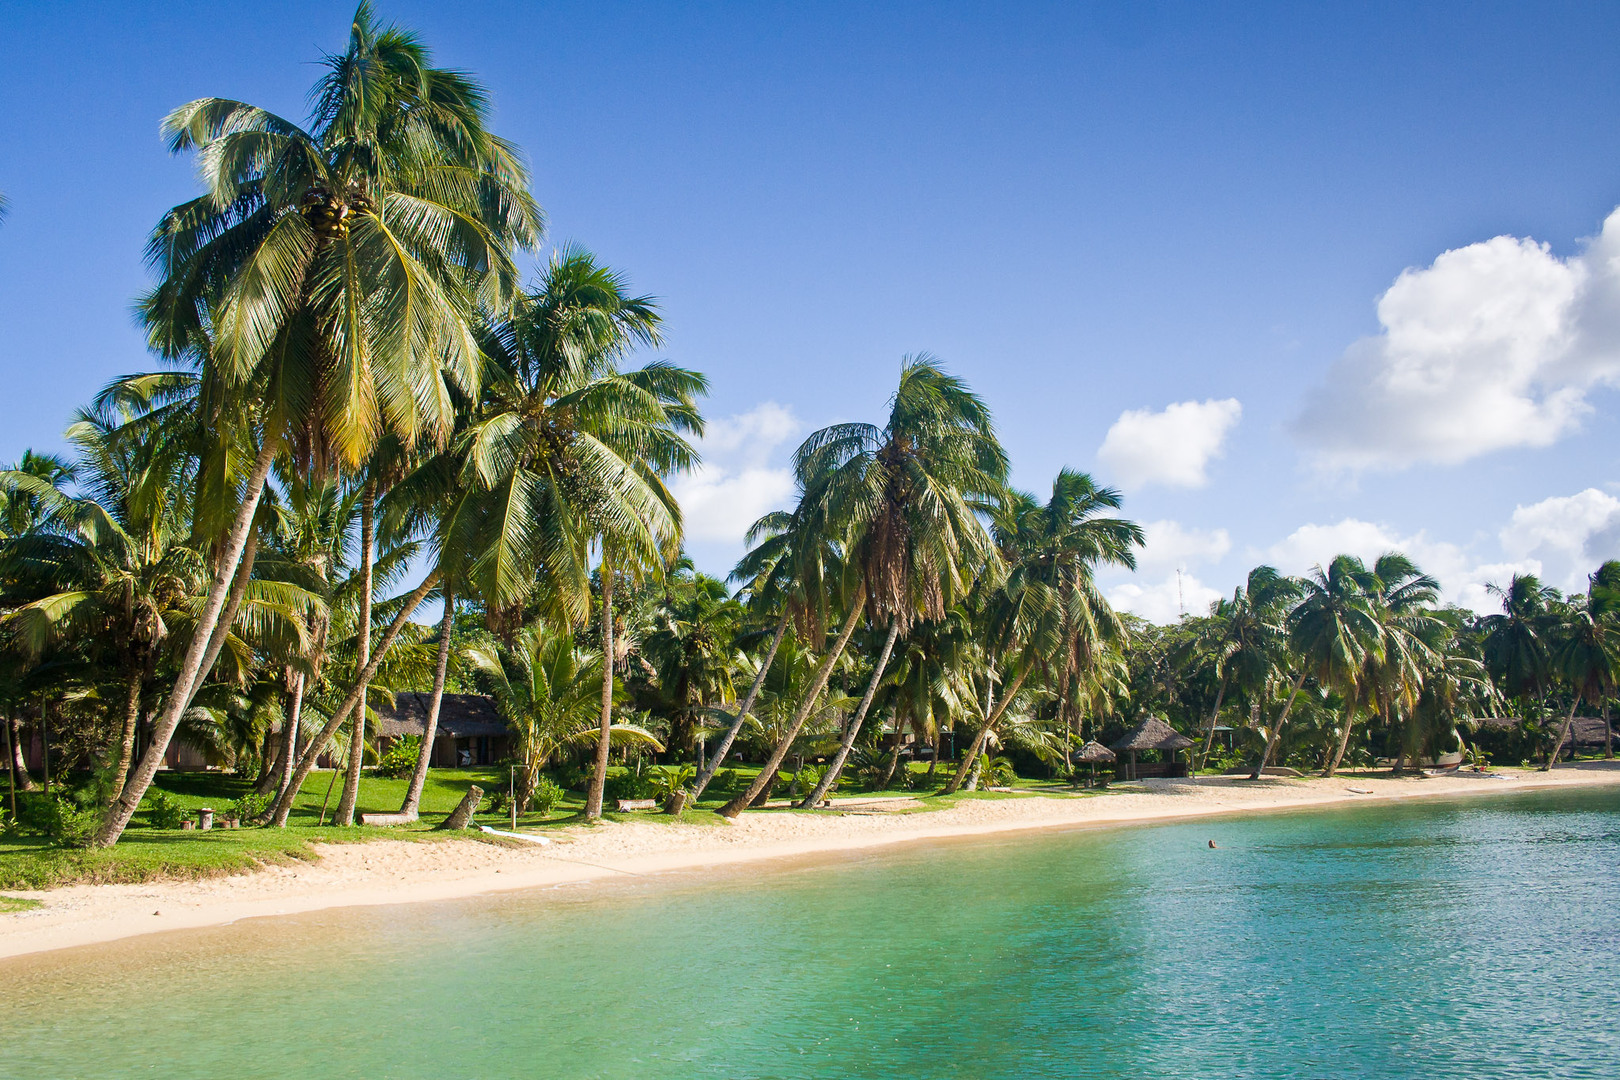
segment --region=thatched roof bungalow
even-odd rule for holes
[[[1560,748],[1560,753],[1569,752],[1572,744],[1577,752],[1607,751],[1613,746],[1615,739],[1614,731],[1609,722],[1599,717],[1576,716],[1572,722],[1570,734]],[[1463,724],[1478,729],[1508,731],[1516,728],[1524,722],[1521,718],[1509,716],[1468,718]]]
[[[442,700],[431,761],[433,767],[467,767],[493,764],[509,754],[511,738],[507,724],[496,708],[493,700],[485,695],[445,693]],[[406,736],[420,737],[425,733],[431,694],[422,692],[397,692],[392,707],[378,707],[375,728],[381,752],[396,740]]]
[[[1150,769],[1151,774],[1170,776],[1187,776],[1187,765],[1175,761],[1175,752],[1193,746],[1193,741],[1177,732],[1162,719],[1149,715],[1111,745],[1112,751],[1129,753],[1126,779],[1131,781],[1140,777],[1136,759],[1138,751],[1161,750],[1168,752],[1170,757],[1167,767]]]

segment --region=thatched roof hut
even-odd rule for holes
[[[435,767],[447,767],[491,764],[506,752],[511,731],[492,699],[484,695],[445,693],[442,700],[431,759]],[[382,739],[391,740],[407,736],[421,737],[425,732],[431,694],[423,692],[395,692],[393,706],[378,706],[374,730]]]
[[[1116,753],[1094,740],[1086,742],[1074,757],[1075,762],[1094,764],[1115,762],[1116,758]]]
[[[1111,750],[1094,740],[1090,740],[1085,743],[1074,757],[1075,762],[1088,764],[1090,773],[1089,786],[1096,786],[1096,764],[1101,763],[1113,763],[1116,759],[1116,755]]]
[[[1608,722],[1599,717],[1576,716],[1571,725],[1570,733],[1560,748],[1561,753],[1567,751],[1572,744],[1579,750],[1591,751],[1600,748],[1607,750],[1616,741],[1614,731]],[[1524,722],[1521,718],[1509,716],[1465,718],[1462,723],[1477,730],[1482,729],[1504,731],[1516,729]],[[1554,730],[1561,720],[1554,723]]]
[[[1137,779],[1136,754],[1143,750],[1164,750],[1170,752],[1173,765],[1175,751],[1191,747],[1194,741],[1175,731],[1170,725],[1160,718],[1148,716],[1111,745],[1111,750],[1129,752],[1129,763],[1127,779]],[[1170,772],[1175,775],[1182,775],[1173,767]]]

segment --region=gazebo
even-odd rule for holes
[[[1086,763],[1090,765],[1090,786],[1095,786],[1096,778],[1096,763],[1111,763],[1117,760],[1114,752],[1094,740],[1089,740],[1082,747],[1075,756],[1074,760],[1081,763]]]
[[[1148,716],[1126,733],[1123,737],[1112,744],[1111,749],[1117,752],[1123,751],[1130,753],[1127,780],[1137,779],[1137,752],[1144,750],[1170,750],[1172,768],[1166,770],[1166,775],[1177,775],[1174,765],[1174,752],[1193,746],[1193,741],[1173,730],[1170,725],[1160,718]]]

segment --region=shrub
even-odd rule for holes
[[[651,785],[655,797],[663,801],[672,798],[676,792],[683,790],[696,776],[696,768],[690,765],[666,765],[657,767],[652,771]]]
[[[801,794],[808,795],[821,781],[826,771],[825,767],[821,767],[811,764],[806,766],[798,773],[799,790]]]
[[[228,816],[232,816],[245,823],[261,816],[269,809],[271,798],[269,794],[249,792],[231,803],[227,811]]]
[[[987,787],[1011,787],[1018,779],[1015,767],[1010,759],[1006,757],[997,757],[989,763],[984,775],[984,782]]]
[[[147,807],[148,819],[153,828],[173,830],[180,828],[185,812],[179,801],[169,794],[153,787],[142,802]]]
[[[562,788],[555,782],[548,777],[540,777],[530,797],[530,809],[544,816],[548,815],[555,806],[562,798],[564,793]]]
[[[651,778],[645,775],[639,761],[634,769],[621,768],[610,772],[604,787],[604,800],[631,799],[647,799],[655,796]]]
[[[87,847],[93,837],[101,817],[99,804],[74,794],[54,793],[48,796],[40,793],[18,795],[19,824],[30,831],[44,836],[63,847]]]
[[[739,785],[739,777],[736,770],[728,768],[718,771],[712,779],[710,787],[718,791],[729,793],[735,792]]]
[[[414,772],[420,752],[421,740],[419,736],[405,736],[393,745],[379,760],[373,771],[374,776],[392,779],[401,779],[411,776]]]
[[[591,779],[591,772],[580,765],[571,765],[560,774],[561,785],[568,790],[583,791],[588,787]]]

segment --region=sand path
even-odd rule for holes
[[[642,822],[607,823],[546,832],[557,841],[549,846],[501,846],[469,840],[426,843],[405,840],[318,846],[319,860],[218,878],[125,885],[77,886],[41,892],[11,892],[43,901],[38,909],[0,915],[0,958],[78,946],[152,933],[338,907],[429,901],[629,875],[688,872],[758,860],[855,850],[893,844],[1039,828],[1092,827],[1393,799],[1468,795],[1620,783],[1620,762],[1592,762],[1544,773],[1513,770],[1491,775],[1458,774],[1441,777],[1348,776],[1329,779],[1201,779],[1195,782],[1164,780],[1117,786],[1105,795],[1079,797],[1054,792],[963,802],[943,811],[895,813],[918,805],[911,800],[840,800],[836,813],[750,813],[730,826]]]

